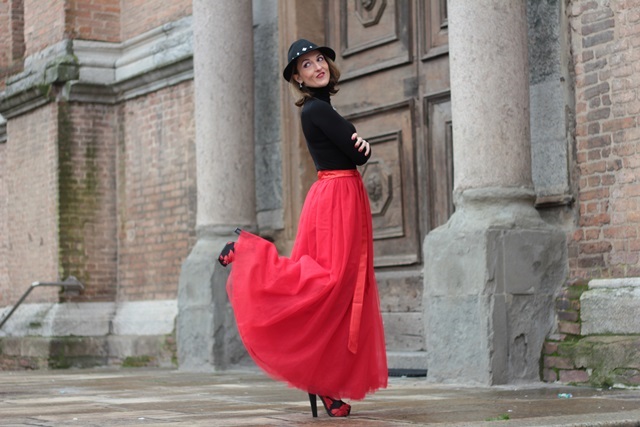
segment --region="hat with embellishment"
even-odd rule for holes
[[[319,46],[305,39],[300,39],[291,44],[287,54],[288,63],[283,72],[283,76],[285,80],[290,81],[296,61],[298,57],[312,51],[317,50],[321,51],[326,56],[332,60],[335,60],[336,55],[334,50],[325,46]]]

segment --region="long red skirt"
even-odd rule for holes
[[[362,399],[367,393],[386,387],[388,375],[383,325],[380,313],[378,292],[374,274],[371,217],[368,198],[359,173],[354,171],[319,171],[319,180],[312,185],[304,204],[291,257],[279,256],[273,244],[248,232],[241,232],[235,247],[235,258],[227,285],[227,290],[235,315],[240,335],[250,355],[259,366],[272,377],[311,393],[339,398]]]

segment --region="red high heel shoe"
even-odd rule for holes
[[[224,247],[219,255],[218,260],[221,265],[225,267],[234,261],[235,257],[235,242],[229,241]],[[239,235],[243,231],[239,228],[236,228],[234,232]]]
[[[229,241],[222,250],[218,258],[220,264],[225,267],[233,262],[235,258],[235,242]]]
[[[319,396],[327,413],[331,417],[346,417],[350,414],[351,406],[341,400],[331,398],[327,396]],[[311,406],[312,416],[317,418],[317,407],[316,394],[309,393],[309,397]]]

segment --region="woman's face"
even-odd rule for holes
[[[299,57],[297,61],[294,77],[298,83],[301,83],[310,88],[317,88],[324,87],[329,83],[330,75],[329,66],[324,56],[319,50],[315,50]]]

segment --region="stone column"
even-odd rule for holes
[[[232,364],[245,354],[237,335],[225,290],[225,284],[228,271],[217,263],[216,258],[224,244],[235,237],[233,231],[236,227],[255,229],[254,125],[252,1],[225,1],[193,0],[194,29],[194,85],[197,167],[197,243],[183,265],[179,284],[178,307],[178,359],[181,369],[194,370],[220,369]]]
[[[525,2],[518,0],[450,0],[448,9],[454,155],[454,197],[456,209],[448,223],[430,233],[425,240],[425,286],[424,297],[425,325],[428,359],[428,380],[439,382],[475,382],[483,384],[495,384],[538,379],[538,363],[543,341],[553,324],[553,293],[562,282],[565,265],[564,234],[543,222],[534,208],[534,194],[531,176],[527,42]]]

